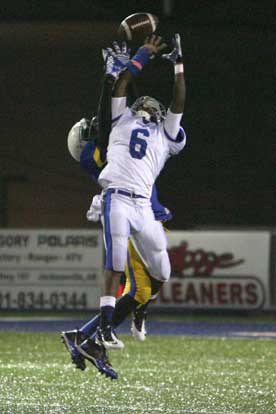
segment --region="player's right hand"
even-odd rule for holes
[[[145,40],[144,45],[141,47],[148,49],[148,51],[152,54],[157,54],[167,47],[167,45],[163,41],[161,37],[153,34],[154,35],[148,36]]]
[[[90,221],[96,222],[100,220],[100,217],[102,213],[102,199],[101,195],[95,195],[92,200],[92,202],[89,209],[86,214],[87,220]]]
[[[105,64],[105,73],[114,77],[117,78],[121,72],[125,69],[126,65],[129,61],[130,57],[130,49],[127,48],[126,42],[122,42],[121,49],[118,43],[115,40],[113,43],[113,49],[109,47],[105,49],[102,49],[102,53]]]

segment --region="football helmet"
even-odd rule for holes
[[[95,115],[91,120],[84,118],[75,124],[73,126],[69,132],[67,140],[68,148],[71,155],[76,161],[80,161],[80,155],[86,143],[95,137],[97,133],[98,129],[98,120]]]
[[[166,110],[163,104],[158,101],[154,98],[149,96],[143,96],[141,97],[140,97],[135,101],[131,107],[131,111],[133,115],[142,117],[146,119],[147,121],[151,121],[157,123],[161,122],[165,119],[166,115]]]

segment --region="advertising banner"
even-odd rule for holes
[[[101,230],[7,230],[0,230],[0,309],[39,310],[84,310],[98,308],[103,280],[103,239]],[[153,307],[178,307],[200,309],[266,309],[270,307],[270,233],[263,231],[170,231],[168,235],[168,248],[172,269],[171,279],[163,287]]]
[[[101,290],[103,263],[103,246],[101,230],[7,230],[0,230],[0,309],[19,309],[23,310],[42,309],[52,309],[61,310],[78,309],[83,310],[97,308]]]
[[[269,307],[269,272],[270,250],[270,233],[259,231],[197,231],[191,232],[173,231],[168,233],[169,252],[172,268],[172,273],[170,281],[164,285],[159,297],[155,302],[155,306],[170,307],[236,309],[257,309]]]

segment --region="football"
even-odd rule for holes
[[[150,13],[136,13],[131,15],[130,15],[123,20],[120,25],[118,31],[119,36],[122,40],[135,41],[142,41],[148,36],[155,32],[157,28],[159,20],[158,17]]]

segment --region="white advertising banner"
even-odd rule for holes
[[[0,309],[44,310],[82,310],[98,308],[100,294],[103,281],[103,239],[101,230],[15,230],[0,230]],[[270,233],[263,231],[172,231],[168,233],[168,247],[172,268],[171,280],[164,285],[153,306],[211,309],[265,309],[270,307],[269,285]]]
[[[172,268],[172,273],[170,281],[164,285],[159,297],[155,302],[155,306],[170,307],[235,309],[257,309],[269,307],[269,271],[270,249],[270,233],[263,231],[195,231],[191,232],[179,231],[168,232],[169,252]]]
[[[103,246],[101,230],[8,230],[0,230],[0,309],[30,309],[52,309],[61,310],[78,309],[83,310],[97,308],[101,290],[103,262]]]

